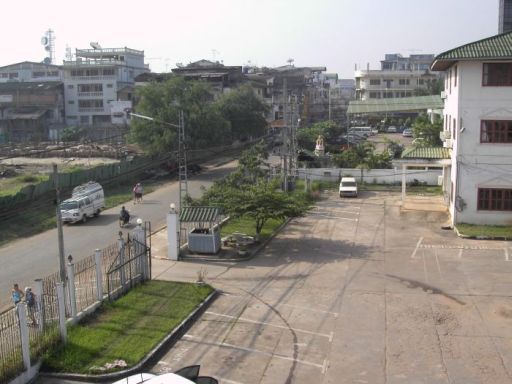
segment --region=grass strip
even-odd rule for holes
[[[221,237],[225,237],[230,235],[235,232],[243,233],[250,236],[256,236],[256,227],[254,219],[247,217],[239,217],[241,218],[231,219],[221,227]],[[270,237],[273,232],[281,225],[285,222],[283,221],[285,220],[269,219],[265,224],[262,229],[260,236],[260,240],[262,241]]]
[[[458,231],[461,235],[473,237],[489,237],[493,238],[498,237],[503,238],[512,239],[512,226],[494,226],[474,225],[461,223],[456,225]]]
[[[124,360],[128,367],[134,366],[144,357],[197,307],[213,290],[210,286],[205,285],[201,286],[189,283],[173,282],[153,280],[137,286],[117,301],[103,304],[102,307],[84,321],[68,328],[68,343],[44,356],[43,367],[45,371],[62,372],[88,374],[111,372],[125,368],[116,367],[105,370],[101,368],[117,360]]]

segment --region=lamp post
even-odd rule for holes
[[[178,129],[178,160],[179,182],[180,187],[179,194],[179,207],[181,208],[185,197],[188,193],[187,172],[186,147],[185,145],[184,122],[184,117],[183,112],[184,111],[180,110],[179,119],[179,124],[175,124],[164,121],[148,116],[136,113],[131,112],[130,115],[131,116],[145,120],[151,121],[156,123],[166,125]]]

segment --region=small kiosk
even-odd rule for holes
[[[220,209],[217,207],[206,207],[183,207],[180,213],[180,223],[187,229],[188,245],[189,251],[193,253],[214,254],[218,253],[221,246],[220,225]]]

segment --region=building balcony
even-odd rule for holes
[[[91,107],[89,108],[79,108],[78,111],[83,113],[98,112],[106,112],[105,109],[106,108],[98,107]]]
[[[102,76],[67,76],[66,79],[85,81],[112,80],[117,80],[117,76],[116,75],[112,75],[106,76],[100,75]]]
[[[78,92],[78,96],[81,97],[101,97],[103,96],[103,92]]]

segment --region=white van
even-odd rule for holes
[[[352,127],[348,129],[349,134],[350,133],[353,133],[362,134],[367,137],[372,136],[374,133],[371,126],[362,126],[360,127]]]
[[[339,187],[339,193],[340,197],[344,197],[349,196],[357,197],[358,195],[358,191],[356,179],[352,177],[342,177]]]
[[[92,181],[73,188],[72,197],[62,202],[60,206],[62,222],[67,223],[75,223],[79,221],[85,223],[88,218],[98,216],[105,207],[104,192],[102,187],[99,183]]]

